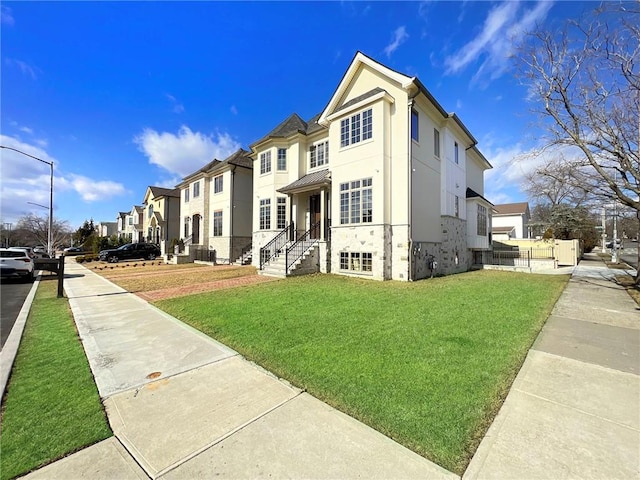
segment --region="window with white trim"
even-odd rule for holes
[[[340,184],[340,224],[372,223],[372,178],[365,178],[367,179],[357,180]]]
[[[223,175],[219,175],[219,176],[214,177],[214,194],[217,193],[221,193],[223,190]]]
[[[185,202],[189,202],[190,200],[190,191],[188,187],[184,192],[184,200]]]
[[[277,220],[277,229],[284,229],[286,226],[286,197],[278,197],[277,200],[277,206],[276,204],[277,210],[276,214]]]
[[[277,170],[280,171],[286,171],[287,167],[286,148],[278,148],[277,153]]]
[[[459,146],[457,142],[454,142],[454,160],[456,164],[459,164]]]
[[[195,198],[199,197],[200,193],[200,182],[198,181],[193,184],[193,198]]]
[[[222,210],[217,210],[219,211],[214,211],[213,216],[213,236],[218,237],[218,236],[222,236],[223,226],[223,214]]]
[[[485,206],[479,205],[477,207],[477,235],[482,236],[487,236],[487,210]]]
[[[436,157],[440,157],[440,134],[438,130],[434,128],[434,133],[433,131],[434,139],[434,154]]]
[[[369,273],[372,272],[372,252],[340,252],[340,270]]]
[[[271,225],[270,199],[261,199],[260,201],[259,220],[259,224],[260,230],[266,230],[270,229]]]
[[[369,109],[341,120],[340,128],[341,141],[340,145],[343,147],[363,141],[372,138],[372,109]]]
[[[314,168],[325,165],[329,163],[329,142],[325,141],[311,146],[310,149],[310,168]]]
[[[154,209],[153,204],[150,204],[148,208],[148,218],[150,219],[153,215],[153,213]]]
[[[267,151],[260,154],[260,174],[264,174],[272,172],[271,171],[271,151]]]

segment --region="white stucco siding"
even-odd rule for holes
[[[469,155],[466,162],[466,185],[477,193],[484,196],[484,169]]]
[[[503,215],[495,216],[495,214],[492,218],[492,227],[507,227],[511,226],[515,228],[515,238],[528,238],[528,233],[525,225],[525,221],[523,215]]]

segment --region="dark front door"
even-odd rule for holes
[[[192,225],[192,243],[195,244],[199,244],[200,234],[199,229],[200,231],[200,215],[195,215],[193,216]]]
[[[311,227],[316,226],[310,233],[311,238],[316,239],[320,238],[320,225],[321,217],[320,198],[320,194],[309,196],[310,207],[309,205],[310,215],[310,221]]]

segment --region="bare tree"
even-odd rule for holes
[[[593,198],[589,190],[585,188],[585,177],[574,161],[566,159],[560,152],[557,156],[535,169],[526,174],[524,178],[523,189],[528,194],[528,198],[534,203],[555,205],[568,204],[578,207],[589,203]]]
[[[47,245],[49,222],[48,217],[43,217],[33,214],[28,214],[18,220],[16,228],[28,233],[29,237],[27,240],[28,243],[43,245]],[[71,229],[67,221],[60,221],[54,219],[51,238],[52,238],[52,246],[54,250],[64,244],[64,239],[69,237]]]
[[[640,220],[640,2],[607,3],[579,21],[569,20],[562,30],[540,28],[529,35],[520,49],[519,62],[521,76],[529,86],[531,97],[540,106],[534,109],[543,121],[547,133],[546,146],[569,148],[579,161],[578,165],[585,170],[585,180],[593,193],[612,199],[633,209]]]

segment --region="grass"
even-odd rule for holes
[[[7,479],[16,477],[112,435],[83,349],[78,337],[67,300],[56,298],[57,281],[44,281],[40,284],[26,324],[25,330],[3,403],[0,443],[0,478]]]
[[[568,276],[548,276],[489,271],[481,271],[411,283],[369,281],[330,275],[316,275],[293,278],[283,281],[160,301],[157,306],[198,329],[232,347],[248,358],[346,413],[353,416],[451,471],[462,474],[478,444],[499,408],[529,349],[567,282]]]
[[[255,268],[246,266],[211,266],[201,265],[197,268],[184,269],[182,265],[167,269],[166,266],[160,267],[135,267],[131,266],[121,269],[117,267],[112,268],[106,264],[104,270],[91,269],[96,273],[101,275],[128,291],[133,293],[193,285],[256,274]],[[149,275],[149,270],[153,270],[153,275]]]

